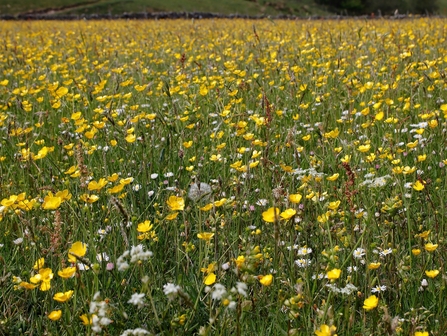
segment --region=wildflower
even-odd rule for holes
[[[261,284],[262,285],[266,287],[271,285],[271,284],[273,280],[273,275],[271,274],[269,274],[264,276],[262,275],[258,276],[259,281]]]
[[[201,232],[203,233],[198,233],[197,236],[198,238],[207,242],[210,242],[211,238],[212,239],[214,235],[214,233],[206,232]]]
[[[49,195],[44,198],[44,201],[42,205],[42,208],[46,210],[56,210],[60,206],[62,202],[62,198],[61,197],[57,197],[52,195]]]
[[[62,311],[60,310],[55,310],[51,312],[48,316],[48,318],[54,321],[56,321],[60,319],[62,314]]]
[[[422,183],[418,180],[414,183],[413,184],[413,189],[417,190],[415,191],[420,191],[424,189],[425,188],[423,183]]]
[[[285,220],[289,220],[291,218],[296,214],[296,210],[292,209],[286,209],[286,210],[280,213],[281,218]]]
[[[72,297],[74,291],[73,290],[69,290],[69,291],[62,293],[63,292],[59,292],[55,294],[54,294],[53,298],[54,300],[62,303],[67,301],[68,300]]]
[[[236,285],[237,292],[245,297],[247,296],[247,290],[248,288],[246,284],[242,282],[237,282]]]
[[[79,316],[83,324],[87,326],[87,325],[91,325],[92,323],[92,316],[89,317],[87,314],[83,314]]]
[[[336,327],[334,326],[329,326],[324,324],[320,326],[319,330],[316,330],[315,333],[316,336],[336,336],[338,335],[334,333],[336,332]]]
[[[419,249],[412,249],[412,253],[414,256],[418,256],[421,252],[421,250]]]
[[[381,263],[379,262],[373,262],[368,265],[368,269],[372,270],[377,269],[381,266]]]
[[[127,302],[128,303],[132,304],[138,307],[138,308],[142,308],[144,305],[144,300],[145,294],[143,293],[133,293],[131,297]]]
[[[362,248],[357,248],[353,253],[353,257],[357,259],[361,259],[365,254],[365,250]]]
[[[430,278],[434,278],[440,273],[439,270],[428,270],[430,271],[425,271],[425,274]]]
[[[414,333],[414,336],[429,336],[429,333],[426,331],[421,332],[417,331]]]
[[[300,256],[304,256],[312,253],[312,249],[307,247],[303,247],[298,249],[297,254]]]
[[[302,198],[302,195],[300,194],[290,194],[288,198],[290,202],[295,204],[299,204]]]
[[[38,270],[42,268],[43,268],[44,264],[45,263],[44,258],[39,258],[41,259],[38,259],[35,263],[33,267],[34,270]]]
[[[208,286],[214,284],[216,280],[216,275],[213,273],[209,273],[204,279],[203,283]]]
[[[175,299],[181,289],[181,287],[172,283],[168,283],[163,286],[163,291],[166,296],[167,296],[169,301],[171,301]]]
[[[310,259],[306,259],[302,258],[301,259],[295,260],[295,264],[299,267],[301,268],[305,268],[309,266],[311,264],[311,260]]]
[[[270,223],[274,223],[278,218],[279,213],[280,211],[279,209],[275,207],[272,207],[262,213],[263,220]]]
[[[435,251],[438,247],[438,244],[427,243],[424,247],[427,252],[431,252]]]
[[[166,203],[169,206],[170,210],[174,211],[178,210],[180,211],[184,210],[184,201],[182,197],[172,196],[170,196]]]
[[[379,293],[384,291],[388,288],[384,285],[380,286],[381,285],[377,285],[377,286],[371,289],[371,291],[374,295],[374,293]]]
[[[50,289],[51,287],[51,283],[50,285],[51,280],[53,277],[53,273],[51,269],[52,268],[41,268],[43,269],[39,269],[39,273],[35,275],[30,278],[30,282],[34,284],[40,284],[40,290],[42,291],[46,291]]]
[[[327,272],[327,274],[326,274],[328,279],[331,280],[335,280],[339,278],[341,274],[342,271],[339,269],[332,269],[332,270]]]
[[[124,331],[121,335],[122,336],[131,336],[129,335],[138,336],[151,335],[151,333],[144,329],[140,328],[135,328],[137,329],[128,329]]]
[[[77,260],[76,257],[82,257],[86,254],[87,246],[87,245],[79,241],[73,243],[71,247],[68,252],[68,261],[72,263],[76,263]]]
[[[363,307],[366,311],[368,311],[372,310],[377,307],[379,300],[375,295],[372,295],[365,299]]]
[[[213,286],[213,287],[211,296],[213,300],[222,300],[222,299],[226,294],[227,292],[225,288],[222,284],[218,283]]]
[[[137,231],[141,233],[145,233],[151,230],[153,226],[150,220],[147,220],[143,222],[138,224]]]
[[[339,175],[339,173],[336,173],[326,178],[328,181],[334,181],[338,179]]]

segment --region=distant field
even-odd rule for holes
[[[234,14],[255,15],[266,14],[271,15],[286,14],[303,16],[328,14],[325,10],[316,5],[312,0],[297,1],[291,0],[277,1],[255,0],[251,1],[245,0],[228,0],[224,1],[202,0],[193,1],[173,0],[58,0],[41,0],[37,1],[23,0],[16,1],[7,1],[6,4],[0,4],[0,13],[5,14],[14,15],[39,11],[51,11],[55,14],[102,14],[106,13],[115,14],[120,14],[126,12],[158,12],[162,11],[191,12],[209,12],[227,14]]]

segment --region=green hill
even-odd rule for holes
[[[280,1],[270,0],[227,0],[223,1],[209,0],[106,0],[39,0],[35,1],[29,0],[8,0],[0,2],[0,13],[4,15],[14,15],[30,13],[69,14],[119,14],[133,12],[205,12],[225,14],[260,15],[278,15],[282,14],[299,16],[320,15],[325,15],[330,14],[323,8],[315,4],[314,0],[284,0]]]

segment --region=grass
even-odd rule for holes
[[[0,87],[0,226],[0,262],[2,266],[0,300],[0,334],[53,335],[103,334],[120,335],[216,335],[443,335],[445,330],[446,246],[446,92],[445,19],[414,19],[402,21],[343,21],[307,22],[228,20],[29,22],[0,22],[2,41]]]

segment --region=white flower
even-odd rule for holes
[[[310,259],[306,259],[302,258],[301,259],[295,260],[295,264],[299,267],[301,268],[305,268],[309,266],[311,264],[311,260]]]
[[[380,252],[380,256],[384,257],[385,256],[392,253],[392,249],[391,248],[387,248],[389,249],[386,249]]]
[[[235,301],[231,301],[228,306],[228,309],[234,310],[235,309],[237,305]]]
[[[23,238],[19,237],[21,238],[18,238],[14,240],[13,239],[13,243],[16,245],[20,245],[23,241]]]
[[[145,294],[143,293],[133,293],[131,297],[127,302],[134,305],[138,306],[138,308],[140,308],[144,306],[144,300]]]
[[[297,252],[299,256],[306,256],[304,255],[310,254],[312,253],[312,249],[307,247],[301,247],[303,248],[299,248]]]
[[[174,176],[175,175],[171,172],[168,172],[163,175],[167,178]]]
[[[137,336],[150,335],[150,333],[146,330],[141,328],[138,328],[134,329],[128,329],[124,331],[121,335],[122,336],[126,336],[133,335]]]
[[[268,200],[266,199],[259,199],[256,203],[256,205],[261,206],[266,206],[268,204]]]
[[[353,251],[353,257],[357,259],[361,259],[365,254],[365,250],[362,248],[357,248],[357,249]]]
[[[211,296],[213,300],[221,300],[227,292],[225,288],[222,284],[218,283],[217,283],[213,286],[213,290]]]
[[[247,296],[247,290],[248,288],[246,284],[242,282],[237,282],[236,285],[237,292],[245,297]]]
[[[97,254],[96,258],[98,262],[106,261],[110,261],[108,260],[110,259],[106,252],[102,252],[102,253]]]
[[[144,251],[144,249],[143,245],[140,244],[136,246],[132,246],[131,249],[130,254],[131,258],[130,262],[133,263],[141,260],[142,261],[148,260],[154,254],[150,251]]]
[[[380,286],[381,285],[378,285],[370,290],[372,291],[370,292],[375,293],[379,293],[384,291],[388,288],[384,285]]]
[[[228,270],[230,267],[230,263],[228,262],[223,264],[222,264],[221,268],[223,268],[221,269],[225,271]]]
[[[168,283],[163,286],[163,291],[166,296],[167,296],[169,301],[171,301],[175,299],[178,295],[178,294],[181,289],[181,287],[172,283]]]
[[[158,176],[158,174],[154,173],[150,175],[151,179],[156,179]]]

